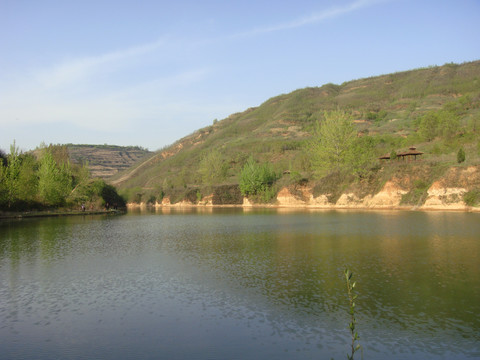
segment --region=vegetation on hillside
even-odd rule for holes
[[[62,207],[77,208],[83,206],[88,209],[100,209],[106,207],[125,207],[125,202],[117,193],[113,186],[106,184],[104,180],[91,178],[87,167],[70,163],[67,146],[56,145],[42,146],[34,152],[21,153],[13,142],[10,148],[10,154],[0,153],[0,211],[42,210]]]
[[[424,188],[450,166],[467,166],[480,164],[480,61],[457,65],[449,64],[351,81],[340,85],[329,84],[316,88],[306,88],[272,98],[259,106],[230,116],[198,131],[157,152],[146,160],[114,177],[112,181],[130,201],[159,201],[167,195],[172,202],[181,200],[192,192],[201,198],[212,193],[212,186],[240,185],[246,164],[268,164],[276,177],[263,188],[270,193],[263,196],[248,192],[256,202],[270,201],[271,193],[282,187],[308,182],[315,191],[327,191],[332,200],[346,188],[361,192],[379,190],[387,175],[400,171],[408,173],[413,171],[414,164],[401,164],[399,160],[380,164],[378,156],[400,153],[413,145],[424,153],[421,162],[425,169],[425,177],[419,182],[418,191],[405,201],[421,201]],[[465,159],[458,163],[457,155],[461,148]]]

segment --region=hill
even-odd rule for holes
[[[144,161],[112,177],[111,181],[132,201],[160,200],[167,195],[172,203],[187,198],[195,200],[212,193],[212,188],[221,185],[226,188],[238,185],[240,172],[251,155],[258,163],[269,163],[278,175],[275,184],[277,193],[284,186],[295,186],[302,182],[308,182],[310,187],[333,193],[356,187],[366,189],[365,184],[358,186],[369,176],[377,179],[370,186],[370,191],[377,191],[386,180],[384,168],[378,161],[378,157],[396,151],[403,151],[414,145],[424,153],[422,160],[425,168],[431,169],[424,183],[430,184],[450,166],[457,164],[457,153],[461,147],[467,155],[463,166],[477,166],[480,162],[479,150],[480,110],[480,61],[461,64],[449,64],[350,81],[340,85],[328,84],[318,87],[301,89],[271,98],[259,106],[230,116],[183,138],[150,156]],[[335,180],[332,173],[320,176],[312,161],[312,140],[315,136],[317,126],[325,121],[325,111],[343,111],[353,118],[357,137],[367,139],[370,147],[368,167],[369,172],[357,177],[344,173]],[[216,163],[222,165],[217,177],[209,177],[209,167]],[[406,174],[411,168],[402,170]]]
[[[127,169],[136,163],[136,162],[149,156],[152,152],[137,146],[126,146],[104,145],[84,145],[66,144],[71,160],[75,163],[80,164],[87,163],[92,176],[105,179],[115,174],[120,171]]]

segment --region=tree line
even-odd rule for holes
[[[125,201],[118,194],[115,188],[100,179],[91,179],[87,164],[79,165],[70,162],[67,146],[58,145],[42,145],[34,151],[24,153],[20,152],[14,141],[8,154],[0,150],[0,210],[9,211],[39,210],[64,207],[69,208],[77,208],[98,209],[106,207],[125,207]]]

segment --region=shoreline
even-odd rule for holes
[[[91,215],[116,215],[124,213],[126,211],[116,210],[87,210],[83,211],[79,210],[64,211],[58,210],[54,210],[50,211],[36,211],[14,212],[10,212],[0,213],[0,220],[19,219],[31,218],[54,217],[70,216]]]
[[[199,209],[228,208],[257,209],[280,209],[303,210],[349,210],[372,211],[401,211],[424,212],[461,212],[480,213],[480,207],[470,207],[466,206],[461,208],[457,207],[450,207],[446,206],[440,207],[422,207],[408,205],[386,206],[357,206],[333,205],[329,206],[315,205],[290,205],[268,204],[197,204],[181,202],[177,204],[149,204],[127,203],[127,210],[142,209],[188,209],[201,208]]]

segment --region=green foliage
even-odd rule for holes
[[[88,208],[121,208],[125,207],[125,200],[120,196],[112,185],[106,184],[104,180],[100,179],[88,179],[88,180],[78,185],[72,192],[68,199],[73,204],[77,206],[84,205]]]
[[[37,175],[38,165],[36,159],[30,154],[21,154],[21,160],[20,171],[18,179],[17,196],[20,201],[31,204],[36,202],[36,197],[38,186],[38,173]]]
[[[431,141],[437,137],[440,137],[448,140],[456,136],[460,129],[460,119],[464,112],[465,107],[472,102],[469,100],[464,100],[469,98],[467,97],[461,97],[459,100],[447,103],[439,110],[433,110],[428,112],[417,120],[419,133],[424,140]]]
[[[427,196],[427,192],[429,187],[429,183],[421,179],[414,180],[413,186],[408,193],[402,195],[401,204],[406,204],[420,206],[425,200]]]
[[[353,273],[347,268],[345,268],[344,273],[347,288],[347,292],[349,301],[349,309],[350,319],[349,328],[351,336],[351,353],[346,355],[349,360],[354,360],[354,355],[359,349],[360,351],[361,345],[357,343],[360,338],[356,329],[356,323],[357,323],[355,315],[355,301],[357,298],[356,289],[355,291],[356,282],[353,281]]]
[[[115,188],[111,185],[107,184],[102,180],[97,180],[100,186],[98,187],[101,189],[99,193],[103,201],[103,205],[108,208],[111,207],[118,208],[122,208],[126,205],[124,200],[117,192]]]
[[[11,151],[9,155],[5,157],[5,161],[0,162],[0,209],[19,210],[37,207],[37,185],[38,181],[37,174],[37,163],[33,155],[20,153],[14,142],[11,147]]]
[[[88,169],[84,166],[71,165],[64,146],[44,146],[34,152],[40,157],[39,161],[32,153],[23,154],[19,152],[14,143],[11,147],[11,151],[5,162],[0,162],[0,209],[13,211],[39,209],[63,206],[80,206],[80,204],[87,204],[89,208],[98,208],[108,203],[112,206],[123,207],[125,203],[119,196],[113,186],[107,184],[102,180],[91,180]]]
[[[255,194],[266,193],[267,198],[271,196],[270,188],[276,180],[277,176],[273,170],[271,164],[267,163],[259,164],[251,156],[245,164],[240,174],[239,181],[239,185],[241,192],[244,196],[257,195]]]
[[[480,205],[480,189],[476,188],[478,189],[474,189],[467,192],[463,195],[463,200],[467,206],[476,206]]]
[[[69,162],[58,165],[54,159],[50,149],[44,149],[44,151],[40,163],[38,173],[38,192],[41,200],[48,206],[55,206],[64,205],[66,198],[72,190],[72,176]]]
[[[6,180],[5,175],[4,165],[0,162],[0,209],[4,207],[6,207],[7,199],[7,195],[8,193],[5,180]]]
[[[347,152],[345,167],[349,172],[354,174],[358,178],[364,178],[369,173],[376,162],[375,149],[376,143],[373,137],[367,136],[363,136],[354,139],[351,144]]]
[[[20,175],[21,161],[19,151],[14,141],[10,148],[10,153],[8,157],[7,167],[4,172],[4,180],[6,192],[6,201],[8,208],[11,208],[17,199],[18,195],[19,187],[19,179]]]
[[[392,149],[392,151],[390,153],[390,160],[393,160],[397,159],[397,155],[396,151]]]
[[[356,134],[351,115],[345,112],[338,110],[324,113],[324,119],[317,127],[311,143],[309,145],[311,156],[312,169],[318,175],[324,175],[331,172],[337,172],[345,169],[351,156],[350,152],[355,140]]]
[[[203,184],[212,184],[222,182],[226,177],[228,169],[228,165],[225,161],[221,153],[216,149],[214,149],[204,154],[200,161],[198,171],[201,176]]]
[[[460,148],[458,152],[457,153],[457,162],[460,163],[464,162],[466,158],[465,154],[465,150],[464,152],[463,148]]]
[[[375,152],[376,142],[373,137],[367,136],[356,137],[356,132],[351,115],[340,111],[325,113],[325,119],[317,128],[314,136],[309,146],[311,157],[312,170],[319,176],[324,176],[330,173],[346,173],[353,174],[359,178],[365,177],[373,166],[376,160]]]

